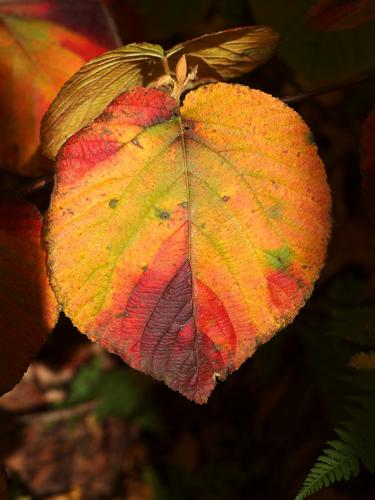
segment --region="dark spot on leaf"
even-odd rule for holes
[[[155,209],[155,212],[156,216],[162,219],[166,220],[170,218],[170,214],[169,212],[165,210]]]
[[[184,132],[188,132],[194,129],[194,122],[191,120],[184,120],[182,123],[182,127],[184,131]]]
[[[306,139],[307,143],[311,145],[311,144],[315,144],[315,139],[313,133],[310,131],[309,131],[306,136]]]
[[[142,271],[145,272],[148,270],[148,266],[146,265],[144,266],[142,266]]]
[[[108,202],[110,203],[108,204],[110,208],[114,209],[117,205],[119,200],[117,199],[112,199]]]
[[[228,202],[230,198],[229,196],[225,195],[222,197],[222,201],[224,202]]]
[[[263,343],[263,342],[260,338],[256,337],[255,336],[255,341],[256,347],[260,347]]]
[[[112,113],[108,111],[104,111],[101,116],[100,115],[101,120],[106,121],[108,121],[112,119],[113,115]]]

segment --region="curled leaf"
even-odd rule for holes
[[[88,124],[102,112],[107,105],[121,93],[136,86],[161,86],[164,82],[169,83],[172,78],[164,72],[176,68],[178,82],[183,83],[188,72],[187,63],[191,69],[198,64],[198,82],[233,78],[252,70],[270,57],[278,42],[278,35],[269,27],[251,26],[223,31],[199,37],[176,46],[165,53],[161,46],[145,43],[134,43],[109,52],[84,65],[61,90],[43,120],[41,130],[42,149],[45,155],[51,158],[55,158],[60,148],[67,138]],[[193,74],[197,71],[194,67]],[[189,87],[197,85],[193,83]]]
[[[170,67],[174,67],[181,56],[185,53],[189,67],[198,65],[198,76],[204,78],[211,78],[218,80],[235,78],[251,71],[268,60],[277,46],[279,38],[277,33],[271,28],[264,26],[248,26],[239,28],[231,29],[201,36],[175,46],[166,52],[167,57]]]
[[[40,214],[34,206],[23,201],[0,197],[0,271],[2,284],[0,306],[0,334],[1,338],[0,361],[0,394],[10,390],[21,378],[31,361],[36,355],[46,340],[57,319],[58,311],[57,303],[47,277],[45,260],[46,256],[41,243],[42,219]]]
[[[51,158],[56,156],[61,146],[69,137],[96,118],[114,98],[123,92],[135,86],[146,85],[162,76],[164,72],[161,60],[164,56],[164,52],[161,46],[145,43],[134,43],[109,52],[85,64],[63,87],[50,107],[42,122],[41,133],[42,148],[45,155]]]
[[[50,164],[43,160],[38,151],[39,145],[39,130],[42,117],[63,83],[87,60],[117,45],[117,40],[98,0],[87,0],[83,2],[74,2],[70,0],[30,0],[26,2],[19,0],[12,1],[0,0],[0,114],[1,122],[0,167],[24,175],[41,175],[51,168]]]
[[[319,0],[309,11],[309,17],[311,26],[317,30],[326,31],[352,29],[375,19],[375,0],[348,0],[344,2],[341,0]]]
[[[177,101],[157,89],[136,88],[119,96],[93,123],[70,138],[58,154],[56,183],[48,216],[46,236],[53,287],[64,310],[80,330],[109,350],[118,354],[133,367],[152,375],[196,402],[205,402],[218,379],[223,379],[249,357],[259,345],[292,320],[311,292],[324,260],[330,225],[330,197],[324,170],[306,125],[297,114],[280,101],[262,92],[238,85],[218,83],[190,92],[179,111]]]

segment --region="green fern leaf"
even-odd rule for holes
[[[350,444],[350,435],[341,429],[335,430],[344,441],[328,441],[328,448],[325,449],[311,470],[295,500],[302,500],[316,492],[322,488],[329,486],[336,482],[349,479],[358,475],[360,470],[360,464],[354,449]]]

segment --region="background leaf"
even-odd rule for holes
[[[279,54],[294,70],[312,83],[331,81],[338,82],[374,68],[373,48],[375,44],[375,22],[370,23],[349,31],[335,31],[324,33],[316,31],[309,26],[308,11],[315,0],[293,0],[287,3],[289,8],[285,9],[285,4],[277,0],[249,0],[256,22],[269,25],[280,33],[281,40]]]
[[[109,350],[117,353],[133,367],[148,373],[197,402],[206,401],[218,378],[224,378],[254,352],[257,346],[291,321],[310,293],[324,260],[329,229],[330,198],[323,167],[306,125],[294,111],[269,95],[237,85],[214,84],[189,92],[177,117],[175,100],[158,90],[137,88],[118,97],[93,123],[70,138],[60,151],[57,161],[57,181],[48,215],[47,239],[52,280],[61,305],[80,330]]]
[[[41,245],[42,218],[36,208],[30,204],[22,201],[0,197],[0,271],[2,287],[0,305],[0,334],[1,338],[0,361],[0,394],[10,390],[21,378],[32,360],[45,342],[57,319],[58,309],[55,298],[48,281],[45,264],[45,252]]]
[[[111,23],[98,0],[88,0],[84,2],[75,2],[71,0],[31,0],[27,2],[16,0],[12,2],[0,0],[0,114],[1,120],[0,167],[24,175],[40,175],[51,168],[49,163],[43,161],[38,151],[40,122],[49,105],[63,84],[84,62],[117,45],[118,40]]]
[[[341,30],[355,28],[363,24],[375,19],[375,0],[348,0],[344,2],[337,0],[320,0],[309,10],[309,17],[312,28],[324,31],[337,30]]]

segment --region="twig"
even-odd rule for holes
[[[50,411],[44,412],[32,413],[16,416],[15,419],[16,422],[22,425],[31,424],[37,422],[48,424],[57,421],[63,420],[67,420],[73,417],[88,413],[94,410],[97,406],[97,401],[89,401],[91,402],[82,403],[73,407],[58,409]]]
[[[314,97],[350,87],[354,85],[375,79],[375,70],[365,74],[358,77],[353,78],[344,82],[328,85],[321,88],[307,92],[300,93],[293,96],[288,96],[280,99],[285,103],[290,104],[298,103],[313,97]]]
[[[41,189],[47,185],[52,183],[54,179],[53,175],[49,176],[48,176],[40,178],[29,183],[17,189],[17,193],[21,195],[26,196],[32,193]]]

